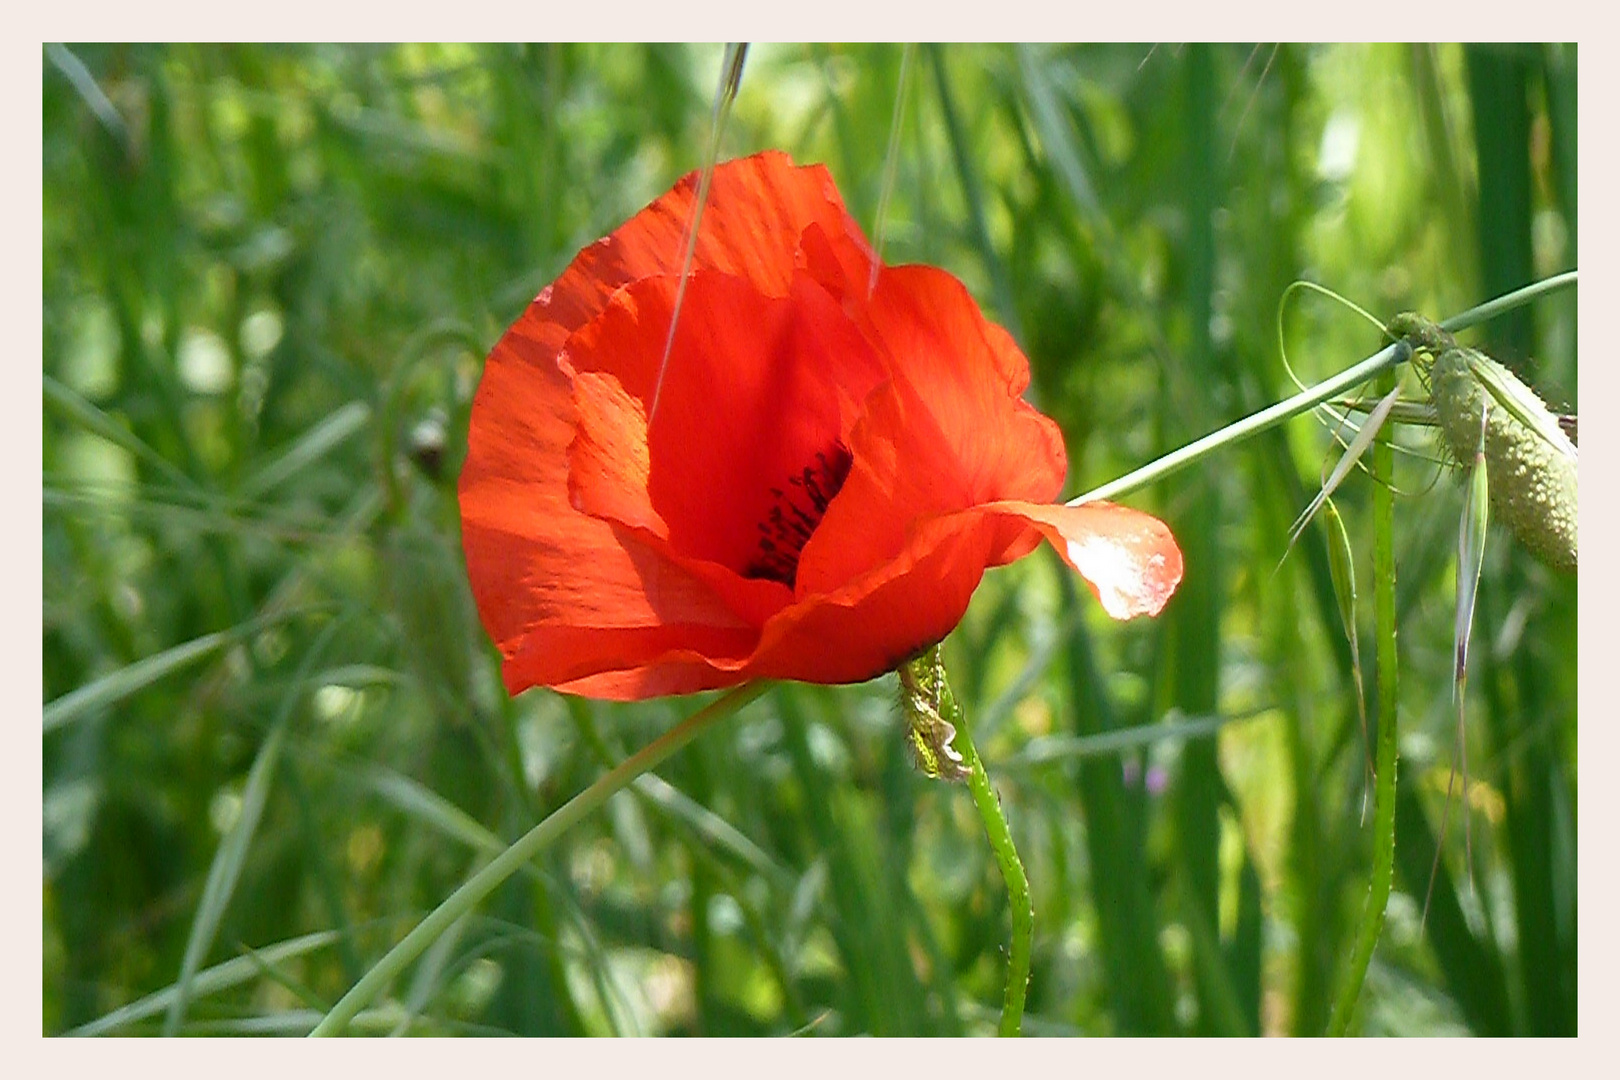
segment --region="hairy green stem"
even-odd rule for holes
[[[940,715],[955,728],[954,746],[969,771],[967,784],[993,850],[1008,891],[1012,928],[1004,1002],[998,1032],[1002,1036],[1016,1036],[1020,1034],[1031,961],[1034,916],[1028,880],[997,797],[973,742],[961,711],[948,687],[942,686]]]
[[[437,938],[571,826],[606,802],[610,797],[628,786],[635,778],[661,763],[705,730],[761,695],[770,684],[758,680],[731,690],[650,743],[561,806],[464,883],[424,919],[358,981],[311,1032],[312,1036],[336,1035]]]
[[[1373,953],[1383,926],[1392,882],[1395,841],[1396,771],[1398,744],[1397,709],[1398,696],[1394,540],[1393,440],[1387,424],[1378,436],[1373,452],[1373,511],[1375,535],[1374,563],[1378,693],[1373,839],[1373,863],[1368,896],[1350,961],[1328,1024],[1328,1035],[1341,1036],[1347,1032]],[[1395,387],[1393,371],[1381,376],[1378,393],[1387,393]]]

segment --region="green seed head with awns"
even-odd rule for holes
[[[1556,445],[1540,431],[1558,432],[1557,420],[1537,395],[1508,369],[1478,351],[1458,346],[1450,335],[1423,317],[1406,312],[1391,321],[1390,333],[1406,339],[1413,349],[1414,363],[1426,376],[1445,446],[1460,463],[1471,464],[1482,450],[1487,469],[1492,513],[1539,559],[1553,569],[1574,572],[1577,568],[1578,531],[1577,470],[1572,448]]]

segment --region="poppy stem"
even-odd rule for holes
[[[1070,506],[1117,497],[1157,482],[1223,448],[1246,439],[1312,409],[1409,359],[1410,349],[1404,341],[1397,341],[1342,373],[1186,445],[1115,480],[1068,501]],[[1463,330],[1525,305],[1548,294],[1577,284],[1577,271],[1571,270],[1533,283],[1453,316],[1439,325],[1450,333]]]
[[[993,850],[1007,889],[1012,922],[1012,937],[1008,961],[1008,978],[998,1033],[1002,1036],[1016,1036],[1020,1034],[1030,969],[1034,916],[1028,880],[999,801],[971,737],[965,718],[947,684],[940,679],[940,716],[955,728],[954,746],[968,771],[967,784]]]
[[[729,716],[765,692],[770,683],[756,680],[730,690],[643,748],[561,806],[466,881],[402,939],[345,994],[310,1033],[312,1037],[341,1034],[351,1020],[448,929],[570,827],[605,803],[611,796],[626,788],[635,778],[657,766],[717,722]]]

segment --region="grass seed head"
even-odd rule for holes
[[[1482,369],[1511,392],[1522,407],[1540,411],[1548,427],[1557,423],[1542,401],[1506,368],[1476,351],[1453,346],[1436,354],[1430,374],[1431,393],[1443,436],[1458,461],[1471,461],[1482,448],[1488,468],[1491,510],[1537,558],[1554,569],[1574,572],[1577,568],[1577,482],[1575,461],[1498,403],[1475,372]],[[1482,423],[1481,410],[1489,407],[1489,413]]]
[[[1562,433],[1557,419],[1534,392],[1505,367],[1476,350],[1459,347],[1449,333],[1419,314],[1408,312],[1391,318],[1388,333],[1411,344],[1414,366],[1428,384],[1446,449],[1458,463],[1471,463],[1482,451],[1488,471],[1491,510],[1538,559],[1555,569],[1573,572],[1577,569],[1578,528],[1576,465],[1572,446],[1560,447],[1553,441]]]

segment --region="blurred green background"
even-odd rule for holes
[[[509,701],[464,583],[454,485],[484,351],[572,256],[702,162],[722,51],[719,46],[85,46],[43,49],[44,185],[44,1031],[298,1034],[491,853],[699,704],[692,699],[612,706],[535,690]],[[1321,282],[1384,317],[1412,307],[1439,318],[1576,263],[1576,49],[1571,46],[1267,46],[924,46],[911,51],[884,256],[949,268],[1029,353],[1035,402],[1065,427],[1074,495],[1293,391],[1277,351],[1278,297],[1298,277]],[[1037,919],[1027,1032],[1057,1034],[1321,1033],[1368,887],[1363,744],[1321,526],[1284,558],[1288,528],[1335,457],[1328,426],[1304,417],[1125,501],[1165,517],[1187,553],[1187,578],[1163,618],[1114,625],[1048,551],[988,575],[946,656],[1030,873]],[[857,687],[779,687],[616,797],[445,936],[355,1026],[368,1033],[958,1034],[994,1030],[1009,930],[1004,890],[965,789],[925,780],[907,764],[890,677]],[[1396,479],[1402,710],[1396,889],[1353,1030],[1369,1033],[1574,1034],[1576,1020],[1576,579],[1549,574],[1498,531],[1487,553],[1467,705],[1472,869],[1456,807],[1425,925],[1419,924],[1455,747],[1450,665],[1459,488],[1425,431],[1409,429]],[[721,151],[728,158],[772,146],[829,166],[857,220],[873,229],[904,55],[900,46],[754,46]],[[1566,291],[1471,334],[1568,412],[1576,409],[1575,295]],[[1287,309],[1288,356],[1305,380],[1325,378],[1378,349],[1377,331],[1338,305],[1307,295]],[[1369,480],[1354,477],[1337,497],[1358,556],[1364,655],[1371,656]]]

